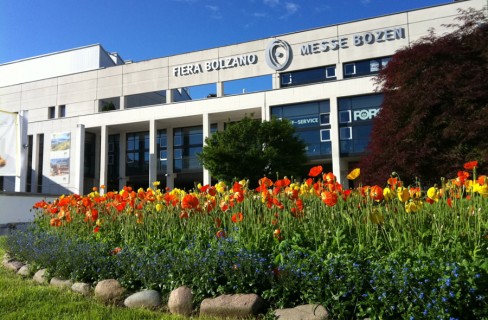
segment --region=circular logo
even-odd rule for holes
[[[367,120],[370,116],[369,117],[369,112],[366,110],[362,110],[359,116],[362,120]]]
[[[274,70],[279,71],[284,69],[288,66],[291,61],[292,55],[292,51],[290,45],[286,41],[280,40],[273,40],[267,45],[265,57],[267,62],[268,66]]]

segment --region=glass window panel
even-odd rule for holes
[[[174,135],[174,146],[181,146],[183,144],[183,140],[181,134],[182,133],[179,133]]]
[[[316,133],[318,132],[315,130],[306,130],[308,131],[303,131],[297,132],[298,136],[306,143],[308,144],[315,143],[319,143],[320,141],[320,135]]]
[[[350,123],[351,121],[351,111],[349,110],[345,110],[347,111],[340,111],[339,114],[339,123]]]
[[[356,64],[354,63],[344,64],[344,73],[347,77],[348,76],[356,74]]]
[[[321,147],[320,153],[323,155],[328,155],[332,154],[332,148],[330,140],[329,142],[322,142],[320,145],[320,149]]]
[[[330,140],[330,129],[323,129],[325,130],[320,130],[320,136],[321,142],[331,141]]]
[[[326,67],[326,78],[335,78],[336,76],[336,67],[334,66],[329,66],[331,67]]]
[[[203,144],[203,134],[201,133],[196,133],[198,134],[193,134],[189,135],[189,145]]]
[[[315,143],[311,144],[307,144],[306,149],[306,155],[309,156],[313,156],[320,155],[320,143]]]
[[[287,74],[282,74],[281,77],[281,84],[284,85],[288,85],[292,84],[292,77],[291,73],[285,73]]]
[[[371,60],[370,63],[370,72],[379,72],[380,68],[380,62],[376,60]]]
[[[340,140],[340,145],[341,153],[352,153],[353,151],[353,145],[351,140],[342,140],[341,142]]]
[[[330,113],[324,113],[320,114],[320,125],[329,125],[330,123]]]
[[[391,57],[387,57],[382,59],[381,60],[381,67],[382,69],[385,68],[391,59]]]
[[[352,127],[342,127],[341,129],[340,127],[339,135],[341,140],[345,140],[352,139],[351,128]]]
[[[161,150],[160,153],[160,160],[166,160],[167,158],[167,150]]]
[[[182,149],[174,149],[174,159],[181,159],[183,155],[183,153]]]
[[[326,101],[320,101],[319,104],[319,112],[322,113],[330,113],[330,101],[328,100]]]

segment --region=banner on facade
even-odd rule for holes
[[[53,133],[51,139],[50,162],[50,177],[54,182],[61,183],[69,183],[70,167],[70,135],[69,131],[64,133]]]
[[[12,113],[4,111],[0,111],[0,176],[15,176],[17,173],[16,169],[17,169],[20,150],[18,135],[19,126],[18,123],[18,117],[17,113]]]

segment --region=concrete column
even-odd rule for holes
[[[100,179],[99,184],[102,185],[106,185],[107,183],[107,172],[108,144],[108,129],[106,125],[101,126],[101,127],[100,160],[100,176],[99,174]],[[105,190],[101,189],[100,188],[100,193],[103,194],[105,193]]]
[[[149,128],[150,126],[149,133],[149,187],[152,187],[152,183],[156,181],[157,179],[157,159],[160,158],[156,155],[157,151],[157,130],[156,126],[155,119],[151,119],[150,121],[149,119]]]
[[[125,110],[125,96],[121,96],[120,99],[119,106],[120,104],[120,110]]]
[[[277,89],[281,88],[280,77],[279,73],[275,73],[273,74],[272,75],[272,89]]]
[[[36,193],[37,191],[38,184],[37,184],[39,172],[38,163],[39,165],[39,155],[38,157],[39,149],[39,135],[37,134],[33,134],[32,145],[32,159],[31,168],[32,172],[31,179],[31,193]]]
[[[217,97],[223,97],[225,93],[224,90],[224,82],[217,82],[216,85],[216,89]]]
[[[173,90],[171,89],[167,89],[166,92],[166,103],[170,103],[174,102],[173,99],[174,101],[173,94]]]
[[[261,115],[262,121],[269,121],[271,118],[271,114],[270,109],[266,102],[267,101],[266,97],[266,93],[263,93],[263,104],[261,108]]]
[[[174,169],[173,160],[174,162],[174,154],[173,150],[174,146],[173,140],[173,128],[168,128],[166,129],[167,135],[167,167],[166,182],[166,186],[171,189],[175,188],[174,187],[174,183],[175,175],[173,171]]]
[[[28,125],[28,111],[21,110],[18,115],[17,119],[18,119],[19,132],[20,134],[18,138],[19,143],[17,155],[20,159],[18,163],[19,167],[16,168],[15,187],[15,192],[25,192],[26,188],[27,169],[28,151],[27,147],[23,147],[28,145],[28,139],[27,135]]]
[[[211,135],[211,127],[210,123],[209,114],[205,113],[201,116],[203,116],[203,122],[202,120],[203,126],[203,145],[205,145],[205,139]],[[211,183],[211,176],[209,171],[204,166],[203,171],[203,185],[206,185]]]
[[[119,156],[118,154],[119,160],[119,190],[120,190],[127,184],[126,169],[126,134],[127,133],[123,132],[119,134]]]
[[[76,136],[77,138],[76,143],[74,146],[77,151],[78,156],[76,157],[74,171],[75,177],[74,188],[74,192],[79,194],[83,194],[84,188],[84,164],[85,142],[85,126],[82,124],[77,124],[77,132]]]

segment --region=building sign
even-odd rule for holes
[[[371,120],[379,113],[380,109],[381,108],[372,108],[374,109],[369,109],[355,110],[351,111],[353,112],[353,121],[360,121]]]
[[[274,40],[269,43],[266,49],[265,54],[265,58],[268,66],[272,69],[278,71],[285,69],[291,61],[292,55],[292,51],[290,45],[286,41],[280,40]]]
[[[397,40],[405,38],[405,28],[401,27],[395,27],[397,28],[392,28],[377,30],[377,31],[361,33],[353,35],[350,38],[346,37],[330,39],[327,39],[302,45],[300,51],[302,56],[343,49],[347,49],[352,46],[356,47],[360,47],[364,45],[371,45],[384,42]]]
[[[16,113],[13,113],[0,111],[0,176],[15,176],[17,167],[16,161],[20,156],[20,148],[19,143],[17,137],[17,133],[19,129],[17,120],[18,118]]]
[[[294,119],[289,119],[289,120],[293,126],[300,127],[317,126],[319,123],[319,118],[317,117],[310,117],[306,118]]]
[[[58,183],[69,183],[70,165],[70,132],[64,133],[53,133],[51,138],[50,161],[50,179]]]
[[[242,67],[252,65],[258,63],[258,58],[256,54],[247,54],[249,55],[234,56],[215,60],[207,61],[203,63],[199,63],[177,66],[173,68],[173,75],[176,77],[181,76],[185,76],[226,69]]]

